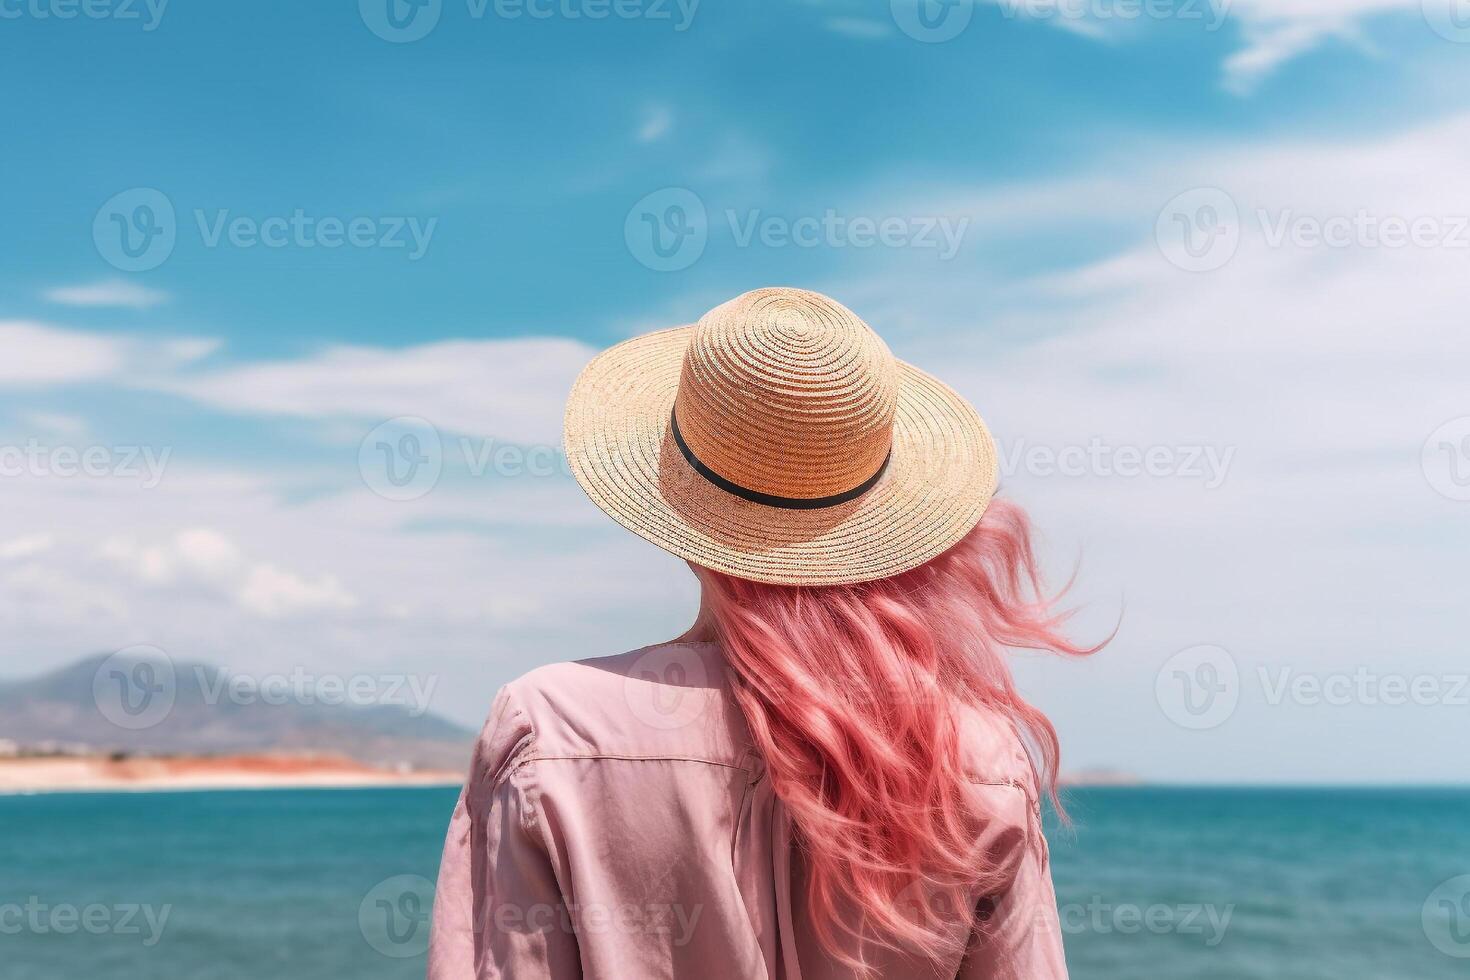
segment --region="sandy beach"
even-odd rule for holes
[[[334,788],[453,785],[462,782],[462,774],[447,771],[427,770],[400,771],[373,767],[339,756],[298,756],[279,754],[259,754],[212,757],[141,757],[118,759],[106,756],[25,757],[0,759],[0,795],[52,792],[145,791],[205,789]]]

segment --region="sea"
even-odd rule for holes
[[[0,797],[0,979],[9,980],[355,980],[422,977],[434,878],[455,789],[412,789],[71,794]],[[1073,824],[1050,830],[1053,871],[1071,976],[1083,980],[1464,980],[1470,976],[1470,790],[1109,788],[1074,789],[1065,798]]]

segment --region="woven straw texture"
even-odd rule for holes
[[[894,358],[880,338],[851,311],[819,293],[773,287],[748,293],[714,309],[693,326],[658,331],[623,342],[595,358],[574,384],[565,418],[565,446],[573,473],[590,498],[619,523],[679,557],[738,577],[771,583],[817,585],[866,581],[896,575],[942,553],[975,526],[996,489],[997,462],[994,444],[982,420],[964,399],[938,380]],[[751,491],[793,498],[827,497],[859,486],[888,462],[879,481],[858,499],[821,509],[792,509],[753,502],[719,488],[691,467],[672,437],[670,419],[676,408],[680,431],[693,455],[720,476]]]

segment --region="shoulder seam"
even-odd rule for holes
[[[496,780],[500,781],[522,768],[533,763],[545,761],[620,761],[643,762],[681,762],[699,764],[747,772],[750,767],[739,763],[689,756],[666,754],[644,755],[632,755],[604,753],[529,755],[518,758],[522,753],[519,747],[504,771]]]

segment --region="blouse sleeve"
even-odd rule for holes
[[[581,976],[575,935],[564,923],[562,895],[537,823],[515,779],[517,761],[527,753],[534,737],[528,722],[505,687],[498,695],[486,726],[478,742],[466,784],[453,813],[445,843],[434,900],[427,973],[429,980],[559,980]]]
[[[1048,850],[1035,804],[1027,800],[1027,814],[1020,822],[1027,831],[1014,837],[1006,863],[1015,869],[1004,892],[981,899],[976,908],[977,920],[969,951],[956,980],[1067,980],[1068,975],[1064,953],[1061,928],[1050,870]]]

